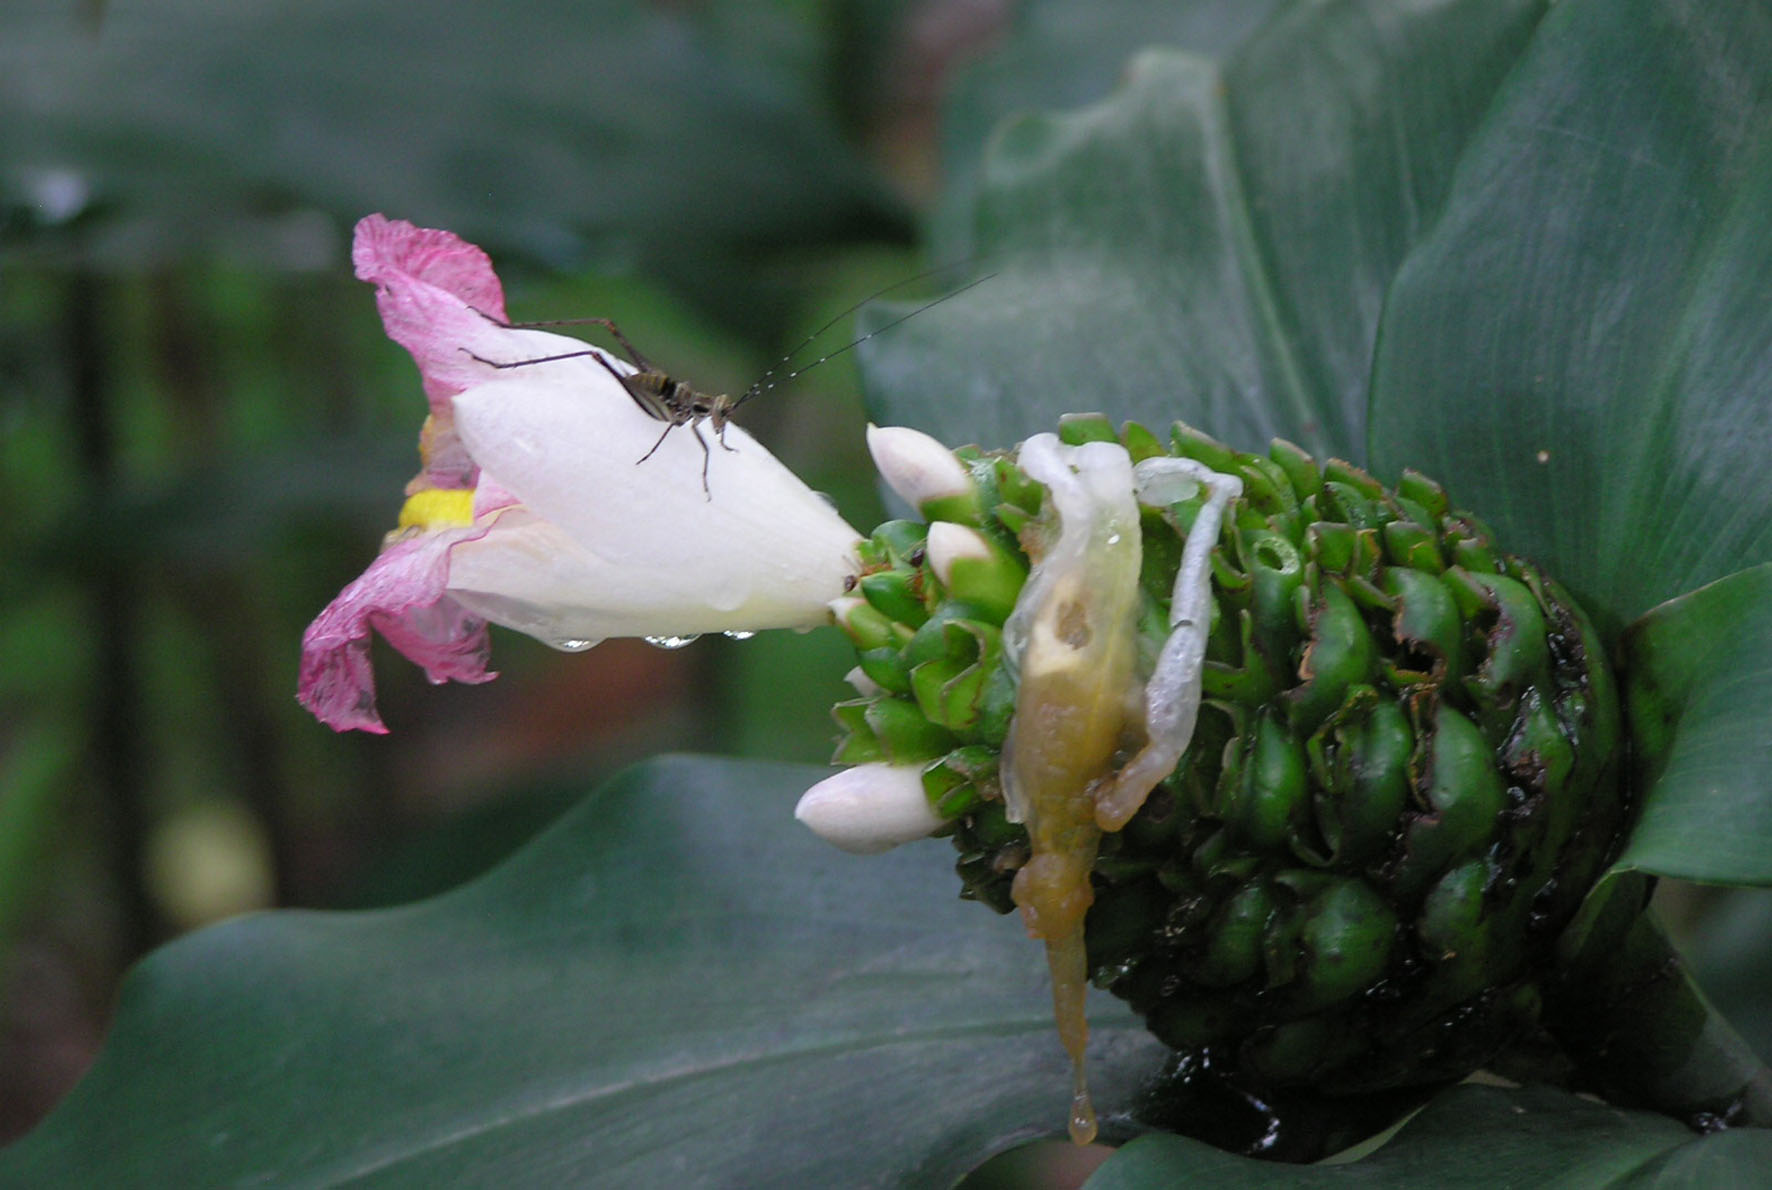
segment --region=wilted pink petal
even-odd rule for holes
[[[501,320],[506,318],[502,288],[485,251],[444,229],[419,228],[404,220],[391,220],[379,213],[362,218],[354,231],[353,257],[360,279],[377,282],[401,273],[416,282],[440,289],[479,311]]]
[[[479,683],[497,676],[485,668],[490,650],[486,623],[446,594],[449,551],[454,545],[483,536],[486,528],[472,526],[427,533],[392,544],[316,618],[304,634],[298,698],[318,719],[337,730],[359,729],[382,734],[387,730],[376,712],[373,675],[369,653],[371,630],[379,630],[400,653],[425,669],[429,681]]]
[[[389,337],[409,350],[420,369],[424,390],[435,414],[447,416],[449,397],[498,374],[467,352],[478,342],[496,345],[506,316],[502,288],[484,251],[442,229],[422,228],[377,214],[362,219],[356,227],[352,255],[357,277],[377,285],[377,304]],[[499,358],[495,351],[477,353],[489,358]]]

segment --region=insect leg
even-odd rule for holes
[[[724,450],[736,453],[736,449],[727,444],[724,437],[730,411],[730,405],[722,404],[711,410],[707,415],[714,425],[717,440]]]
[[[711,459],[711,452],[707,442],[701,433],[698,421],[690,422],[691,430],[702,449],[704,454],[702,473],[702,482],[704,490],[704,497],[711,501],[711,490],[709,486],[708,472]]]
[[[545,320],[529,322],[513,322],[500,319],[474,307],[469,307],[488,321],[505,329],[521,330],[560,326],[596,325],[604,328],[615,338],[631,362],[642,371],[651,371],[655,368],[632,344],[610,318],[597,317]],[[587,353],[575,352],[566,354],[521,361],[522,364],[546,362],[568,358],[574,358]],[[482,362],[501,368],[519,366],[519,363],[499,364],[474,356]]]
[[[585,317],[581,318],[545,320],[530,322],[501,324],[513,329],[535,329],[547,327],[595,325],[604,328],[618,343],[631,362],[642,371],[653,371],[655,367],[634,346],[612,320],[604,317]]]
[[[666,427],[650,449],[636,461],[636,466],[644,463],[652,457],[672,430],[676,428],[679,423],[672,421]]]
[[[608,366],[596,350],[589,348],[583,350],[506,362],[499,362],[481,356],[466,347],[460,349],[476,361],[499,370],[505,370],[570,359],[594,357]]]
[[[708,472],[711,453],[706,441],[699,429],[699,419],[693,419],[686,422],[674,421],[667,425],[653,445],[635,464],[637,466],[649,460],[662,444],[671,431],[683,424],[688,424],[704,454],[702,473],[702,482],[705,496],[711,500],[711,491],[709,484]]]
[[[611,319],[603,318],[588,318],[581,320],[568,320],[574,322],[598,325],[606,329],[622,348],[634,365],[643,371],[657,371],[654,367],[631,343]]]
[[[634,382],[634,378],[615,369],[602,352],[593,349],[509,362],[492,361],[466,348],[460,348],[471,358],[490,367],[501,370],[578,358],[590,358],[603,368],[621,385],[623,389],[648,416],[675,424],[673,412],[656,394]]]

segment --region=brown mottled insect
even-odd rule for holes
[[[702,486],[711,500],[708,473],[712,450],[699,429],[706,421],[723,449],[732,450],[725,442],[724,429],[735,411],[751,398],[789,381],[935,305],[954,297],[994,276],[990,273],[923,305],[775,380],[777,369],[839,321],[892,289],[931,274],[922,274],[883,289],[837,315],[804,340],[738,396],[706,393],[656,367],[631,343],[611,319],[599,317],[519,323],[499,323],[514,330],[575,325],[597,325],[607,330],[637,370],[628,375],[615,368],[601,352],[590,348],[541,357],[501,363],[468,353],[480,362],[501,370],[589,356],[607,371],[646,415],[665,423],[662,433],[636,464],[649,460],[672,430],[687,424],[703,451]]]

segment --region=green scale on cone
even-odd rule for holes
[[[1570,596],[1528,562],[1504,554],[1476,519],[1453,510],[1437,484],[1407,471],[1394,491],[1345,462],[1318,463],[1285,441],[1261,455],[1237,452],[1179,424],[1167,446],[1144,428],[1091,416],[1066,419],[1064,442],[1120,441],[1135,461],[1170,453],[1242,479],[1212,554],[1213,613],[1198,728],[1181,762],[1122,831],[1102,837],[1085,931],[1091,979],[1131,1003],[1163,1042],[1250,1083],[1349,1093],[1455,1080],[1536,1033],[1558,939],[1612,856],[1626,820],[1618,698],[1596,634]],[[998,766],[1017,691],[1003,656],[1002,626],[1028,566],[1023,535],[1039,532],[1043,489],[1018,471],[1012,456],[960,450],[980,497],[943,511],[982,534],[994,555],[937,578],[926,555],[926,525],[889,521],[864,545],[858,604],[843,618],[875,693],[839,706],[839,762],[915,764],[956,845],[963,895],[1008,913],[1012,879],[1031,854],[1025,830],[1006,819]],[[1205,493],[1163,509],[1143,508],[1141,650],[1148,664],[1168,636],[1168,601],[1188,530],[1207,497]]]

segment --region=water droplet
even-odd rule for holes
[[[1119,544],[1122,539],[1122,535],[1116,531],[1108,537],[1107,544],[1111,546]]]
[[[740,630],[726,630],[721,634],[732,640],[747,640],[752,638],[756,635],[756,631]]]
[[[689,634],[687,635],[668,635],[643,637],[646,643],[662,649],[673,650],[685,647],[699,638],[700,634]]]
[[[551,646],[559,650],[573,653],[586,651],[599,643],[595,640],[574,638],[556,639],[550,642]]]
[[[1072,1141],[1081,1146],[1095,1141],[1098,1131],[1098,1120],[1086,1084],[1081,1065],[1076,1069],[1068,1131]]]

